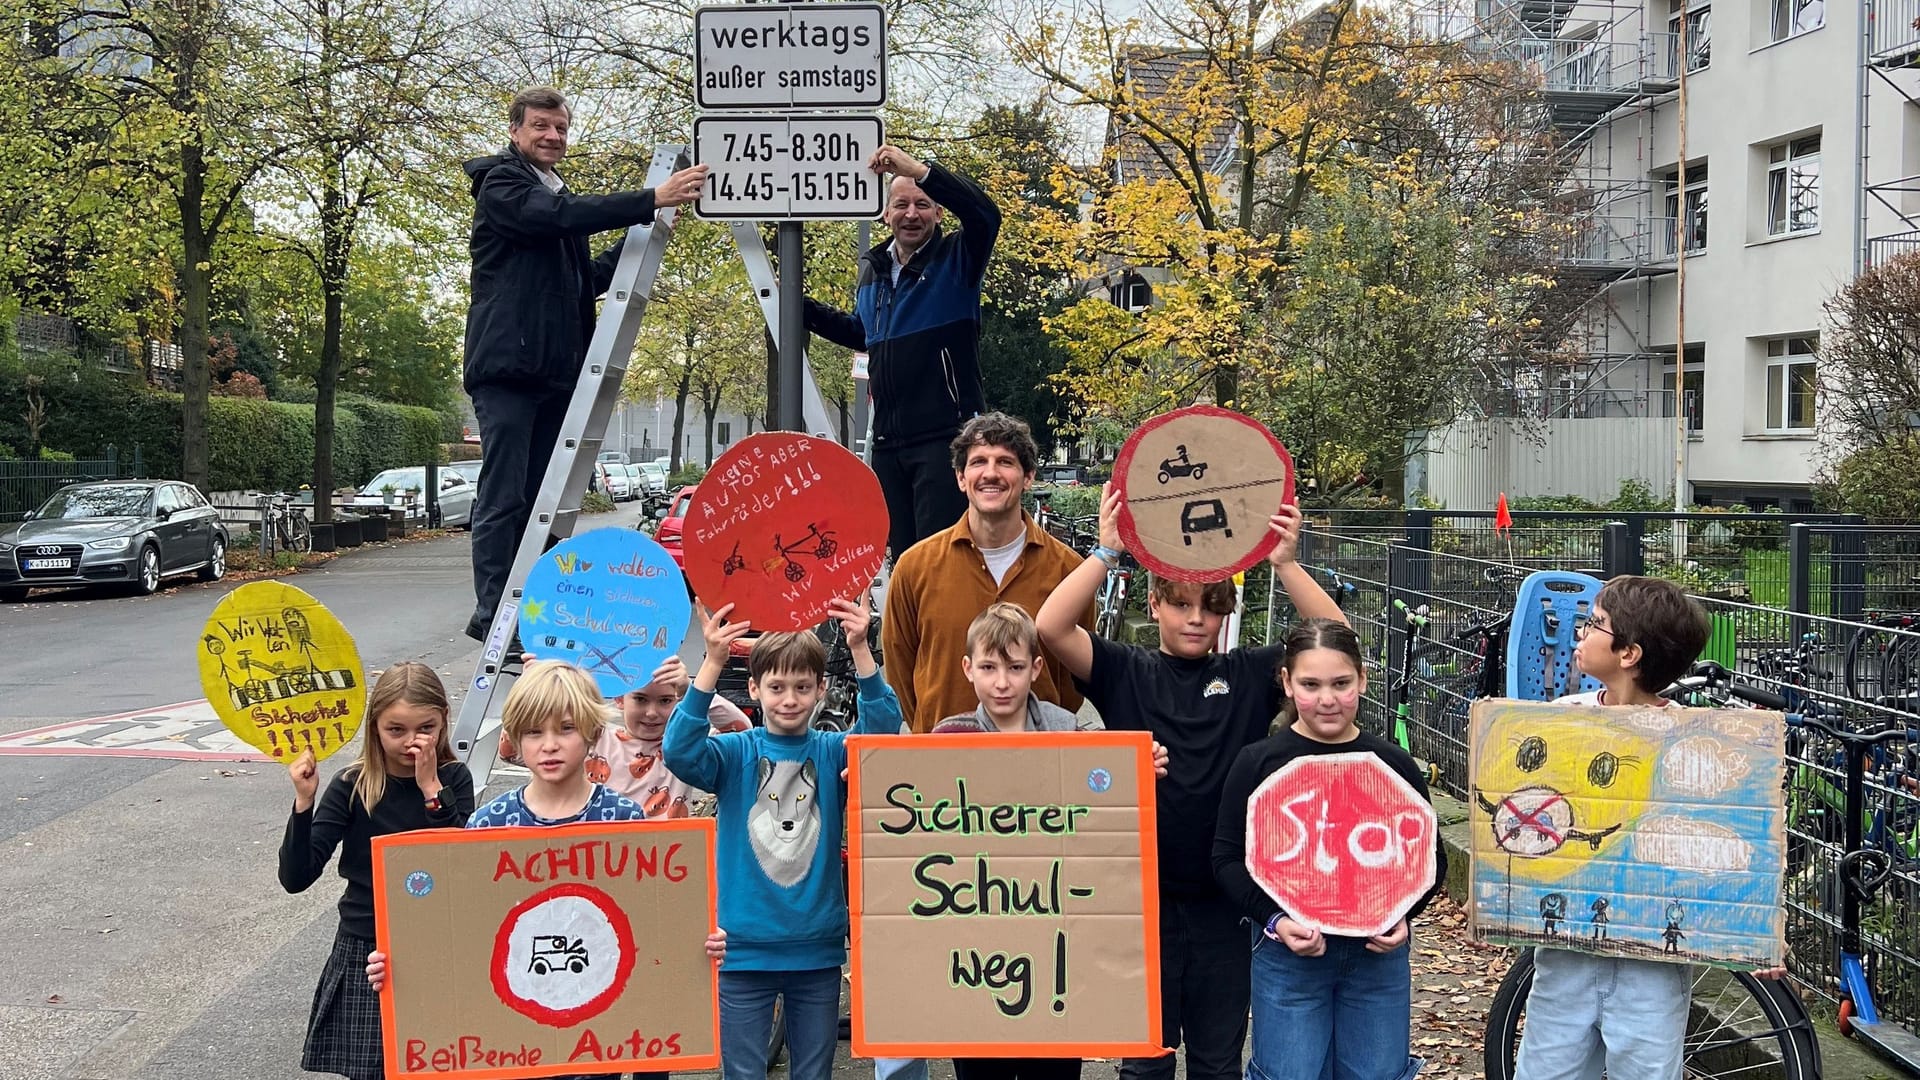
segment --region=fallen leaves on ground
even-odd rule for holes
[[[1464,911],[1442,893],[1416,922],[1415,948],[1412,957],[1412,1052],[1426,1061],[1420,1076],[1434,1080],[1478,1080],[1482,1075],[1484,1027],[1487,1010],[1511,959],[1509,949],[1471,942]]]

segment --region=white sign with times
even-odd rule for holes
[[[877,3],[783,3],[701,7],[694,12],[696,104],[702,109],[877,109],[886,102],[886,24],[884,7]]]
[[[798,220],[874,218],[882,212],[885,196],[882,178],[865,167],[868,159],[884,142],[883,124],[878,117],[859,115],[765,115],[757,116],[702,116],[694,121],[695,160],[712,168],[695,210],[702,219]]]

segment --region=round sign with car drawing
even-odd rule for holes
[[[1269,430],[1245,415],[1210,405],[1196,405],[1151,418],[1129,438],[1115,461],[1113,476],[1123,499],[1118,524],[1126,548],[1147,569],[1169,580],[1207,582],[1223,580],[1260,562],[1278,541],[1268,521],[1294,494],[1293,462],[1287,450]]]

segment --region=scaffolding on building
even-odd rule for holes
[[[1686,212],[1686,184],[1655,177],[1653,107],[1678,90],[1678,33],[1652,29],[1643,3],[1563,0],[1434,0],[1414,15],[1418,32],[1433,39],[1454,41],[1519,66],[1537,79],[1537,98],[1523,122],[1543,138],[1549,201],[1560,223],[1550,254],[1558,289],[1578,297],[1569,323],[1548,328],[1554,362],[1512,374],[1513,392],[1502,406],[1524,416],[1655,416],[1672,408],[1671,392],[1649,384],[1673,357],[1672,347],[1656,350],[1647,291],[1652,279],[1675,272],[1676,213]],[[1704,64],[1708,42],[1698,34],[1689,71]],[[1621,304],[1632,289],[1636,303]]]
[[[1920,173],[1910,171],[1920,162],[1906,161],[1904,132],[1897,130],[1885,141],[1895,147],[1895,170],[1906,174],[1883,180],[1873,179],[1880,157],[1872,153],[1874,129],[1872,109],[1876,87],[1894,94],[1903,105],[1920,106],[1920,0],[1862,0],[1859,85],[1858,173],[1862,187],[1856,222],[1856,272],[1879,264],[1894,255],[1920,249]],[[1910,119],[1904,107],[1900,109],[1903,121]]]

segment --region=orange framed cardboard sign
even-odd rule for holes
[[[1149,734],[1121,732],[850,736],[847,804],[858,813],[849,827],[853,1054],[865,1057],[1136,1057],[1161,1055],[1155,788]]]
[[[421,831],[374,838],[372,848],[377,946],[390,957],[390,982],[381,995],[386,1075],[391,1078],[431,1076],[484,1080],[578,1074],[714,1069],[719,1063],[717,976],[704,942],[715,924],[714,823],[710,818],[526,828]]]

